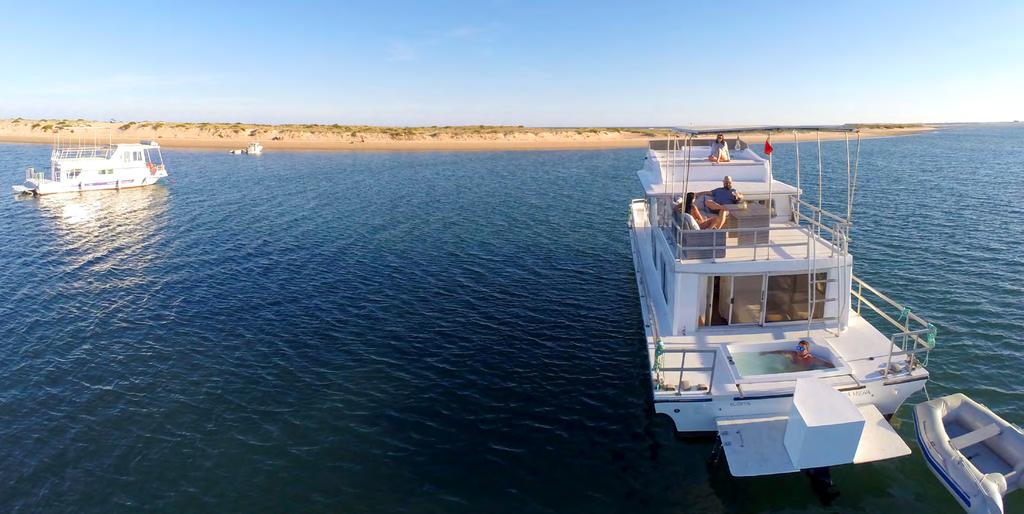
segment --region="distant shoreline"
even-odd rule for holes
[[[19,118],[0,120],[0,142],[52,144],[55,130],[59,130],[62,139],[91,141],[94,134],[105,143],[109,138],[114,143],[153,140],[168,148],[227,149],[243,148],[251,141],[260,141],[267,150],[358,151],[498,151],[637,148],[645,147],[650,140],[668,137],[674,134],[666,129],[608,128],[539,128],[515,126],[392,127],[322,125],[273,125],[149,122],[99,122],[83,120],[32,120]],[[935,130],[931,125],[889,125],[879,124],[866,126],[860,130],[862,139],[908,135]],[[748,143],[760,142],[766,136],[762,133],[740,133]],[[821,140],[840,139],[846,136],[838,133],[821,133]],[[779,143],[792,142],[792,134],[772,136]],[[800,133],[801,141],[814,140],[814,133]]]

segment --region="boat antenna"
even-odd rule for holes
[[[796,222],[799,226],[800,218],[799,216],[800,212],[800,198],[801,194],[800,183],[800,152],[798,130],[793,129],[793,132],[795,147],[796,183],[797,191],[797,199],[795,209],[796,216],[795,217]]]
[[[852,211],[857,183],[857,179],[859,164],[859,157],[861,145],[861,135],[859,130],[857,130],[856,147],[855,157],[853,165],[853,176],[851,185],[850,196],[848,203],[847,223],[852,223]]]
[[[689,192],[689,188],[688,184],[690,175],[692,151],[692,135],[687,135],[685,141],[686,146],[685,155],[685,172],[683,196],[687,195]]]
[[[816,232],[820,237],[821,211],[823,207],[823,171],[822,158],[821,145],[820,130],[816,130],[817,149],[818,167],[818,186],[819,192],[817,210],[818,223],[816,226]]]
[[[851,162],[849,132],[845,132],[846,155],[847,165],[847,177],[848,181],[847,188],[847,221],[849,221],[852,207],[851,203],[852,199],[851,193],[852,189]]]

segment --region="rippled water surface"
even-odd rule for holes
[[[0,201],[0,505],[2,511],[116,511],[560,512],[960,512],[956,504],[928,471],[914,443],[912,457],[834,470],[842,494],[830,510],[821,506],[801,475],[734,480],[723,466],[708,468],[709,441],[676,439],[667,420],[652,416],[641,318],[626,229],[627,202],[640,194],[635,174],[644,151],[631,150],[462,153],[268,153],[258,159],[205,151],[165,150],[169,182],[141,190]],[[1024,129],[1010,126],[977,126],[863,143],[853,247],[858,274],[936,322],[941,337],[930,364],[932,396],[963,390],[1019,424],[1024,418],[1020,380],[1024,350],[1019,334],[1024,324],[1024,208]],[[20,181],[25,166],[47,164],[47,146],[1,144],[0,166],[3,187]],[[826,172],[842,184],[825,191],[826,202],[845,197],[845,163],[826,158]],[[792,183],[793,144],[778,144],[777,176]],[[812,168],[813,145],[801,145],[804,188],[817,194]],[[913,440],[908,408],[894,419],[902,435]],[[842,143],[825,143],[825,150],[838,158]],[[1024,510],[1019,492],[1008,510]]]

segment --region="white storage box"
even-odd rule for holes
[[[847,395],[839,392],[823,381],[813,378],[797,379],[793,400],[793,404],[784,435],[784,444],[795,468],[804,469],[834,465],[840,463],[853,462],[865,425],[865,418]]]

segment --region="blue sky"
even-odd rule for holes
[[[479,124],[660,126],[689,124],[993,121],[1024,119],[1024,2],[665,2],[445,1],[399,2],[5,2],[0,30],[0,116],[140,120],[407,125]]]

